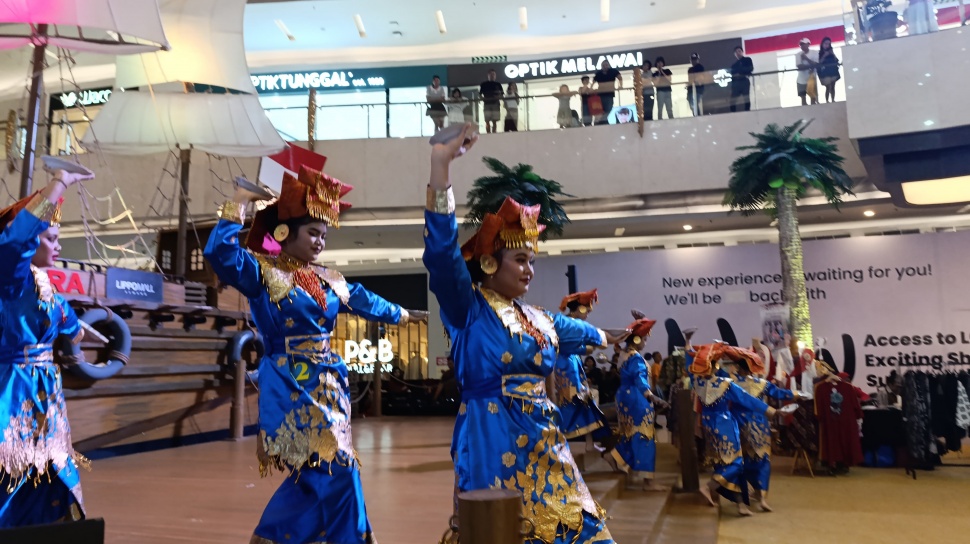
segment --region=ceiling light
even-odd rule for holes
[[[440,34],[446,34],[447,30],[442,10],[437,10],[435,13],[435,17],[438,29]]]
[[[519,25],[521,30],[525,32],[528,28],[528,19],[527,8],[523,6],[519,8]]]
[[[877,214],[873,211],[871,210],[867,210],[863,212],[863,215],[866,217],[873,217]]]
[[[903,196],[908,203],[915,205],[955,204],[965,202],[970,202],[970,175],[943,179],[908,182],[902,184]]]
[[[692,225],[691,225],[687,224],[689,225],[684,225],[683,228],[686,231],[692,231],[693,229]]]
[[[361,17],[359,14],[354,14],[354,22],[357,30],[361,38],[366,38],[367,34]]]
[[[704,9],[706,8],[707,0],[698,0],[697,7],[699,9]]]
[[[281,19],[276,19],[275,22],[276,25],[282,33],[286,36],[289,41],[296,41],[296,39],[289,30],[285,24]]]
[[[625,228],[623,227],[619,227],[615,229],[614,234],[614,235],[618,237],[623,235],[625,232]]]
[[[609,22],[610,16],[610,0],[600,0],[600,14],[601,22]]]

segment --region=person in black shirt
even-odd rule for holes
[[[705,77],[705,67],[700,63],[699,54],[695,52],[690,55],[691,66],[688,70],[688,76],[687,99],[694,116],[698,116],[703,115],[703,100]]]
[[[655,64],[656,70],[653,76],[654,84],[656,89],[657,109],[657,120],[663,119],[663,112],[666,109],[668,119],[673,119],[672,92],[672,72],[666,66],[664,57],[657,57]]]
[[[496,71],[493,69],[488,71],[487,80],[480,85],[480,92],[483,102],[484,117],[487,133],[493,133],[497,132],[497,124],[500,118],[501,110],[501,99],[504,95],[503,86],[496,81]]]
[[[754,68],[752,59],[744,55],[743,48],[739,46],[735,48],[735,56],[737,60],[731,67],[731,103],[730,110],[733,112],[738,111],[738,102],[743,103],[743,107],[744,111],[750,111],[751,107],[750,94],[750,89],[751,83],[749,78],[753,74]]]
[[[603,113],[597,117],[595,124],[608,124],[608,117],[613,108],[615,93],[615,88],[622,88],[622,77],[617,69],[612,68],[609,62],[604,60],[599,71],[594,75],[594,80],[597,84],[599,92],[598,94],[602,103]],[[618,85],[615,81],[619,81]]]
[[[616,395],[621,384],[621,379],[617,363],[611,363],[609,371],[603,377],[600,382],[599,393],[599,400],[601,405],[608,404],[616,402]]]

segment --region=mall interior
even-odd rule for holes
[[[970,501],[970,194],[970,2],[961,0],[18,0],[0,3],[0,312],[0,542],[391,544],[864,542],[868,541],[967,542]]]

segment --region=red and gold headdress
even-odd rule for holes
[[[52,226],[57,226],[60,224],[62,217],[61,207],[63,203],[63,198],[60,199],[56,205],[52,205],[40,196],[40,190],[31,195],[14,203],[0,211],[0,232],[2,232],[14,219],[18,213],[25,209],[37,199],[37,203],[38,210],[31,209],[40,219],[48,222]]]
[[[297,178],[288,173],[283,177],[280,195],[277,201],[256,213],[247,241],[247,247],[256,252],[265,253],[264,240],[279,225],[288,220],[308,216],[325,223],[330,227],[339,228],[339,214],[349,208],[351,204],[339,200],[353,189],[353,187],[318,171],[305,167],[301,167]]]
[[[694,347],[690,353],[693,358],[689,371],[693,374],[703,376],[710,374],[716,363],[724,356],[725,348],[730,347],[726,344],[722,343],[713,343]]]
[[[631,332],[628,342],[634,345],[638,348],[642,347],[656,322],[657,321],[646,318],[642,318],[635,321],[627,327]]]
[[[525,206],[515,201],[511,197],[507,197],[498,211],[494,214],[486,214],[477,232],[461,248],[462,254],[465,260],[479,259],[484,256],[491,255],[502,249],[513,249],[530,248],[537,252],[539,235],[547,228],[538,222],[541,209],[541,205]]]
[[[581,314],[587,314],[598,301],[597,289],[590,290],[592,291],[573,293],[563,298],[559,310],[564,313],[571,304],[576,303],[578,306],[574,311]]]
[[[750,350],[743,348],[731,346],[725,346],[722,355],[734,361],[740,363],[745,363],[750,373],[757,375],[762,375],[765,371],[765,366],[761,356]]]

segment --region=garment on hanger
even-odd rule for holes
[[[930,445],[932,441],[930,426],[930,388],[929,377],[923,372],[909,372],[904,376],[903,401],[903,411],[905,422],[907,444],[910,457],[916,466],[927,466],[930,454]]]
[[[815,403],[817,416],[819,421],[820,450],[820,460],[832,464],[839,464],[850,467],[860,464],[863,460],[858,421],[863,417],[860,400],[856,390],[849,382],[839,381],[824,381],[817,385]]]

